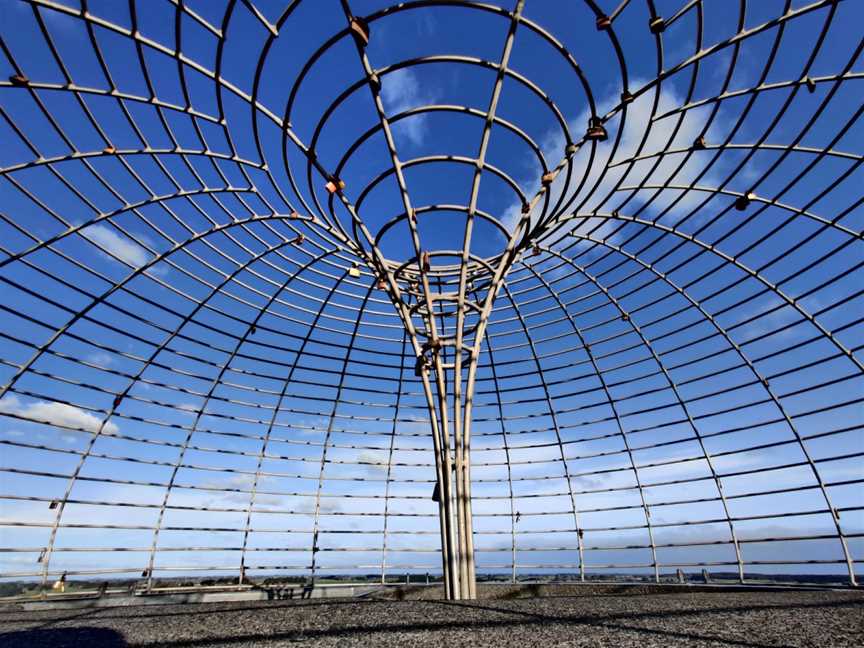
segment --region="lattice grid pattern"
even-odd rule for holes
[[[359,573],[387,582],[411,573],[442,575],[442,542],[452,545],[454,597],[473,594],[473,572],[495,578],[674,578],[706,570],[748,583],[768,574],[813,574],[853,584],[864,560],[862,488],[862,215],[862,6],[855,1],[493,1],[253,0],[123,2],[2,0],[0,100],[0,372],[0,559],[2,580],[135,578],[151,588],[166,579],[227,576],[242,584],[277,575],[326,580]]]

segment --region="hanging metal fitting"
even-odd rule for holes
[[[424,343],[421,348],[423,353],[430,351],[437,352],[441,350],[443,346],[443,344],[439,338],[434,340],[429,340]]]
[[[421,353],[421,355],[418,355],[415,362],[415,366],[414,371],[415,377],[422,377],[424,370],[430,368],[431,364],[427,357]]]
[[[749,192],[737,198],[734,204],[735,209],[739,211],[744,211],[750,206],[751,202],[755,197],[754,193]]]
[[[337,178],[333,177],[324,185],[326,189],[330,194],[334,194],[341,191],[346,187],[345,182]]]
[[[608,134],[599,117],[592,117],[589,121],[589,125],[586,135],[587,140],[600,141],[606,141],[608,137]]]
[[[550,186],[557,176],[558,172],[557,170],[553,170],[548,172],[541,177],[541,184],[545,187]]]

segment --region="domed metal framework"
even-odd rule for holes
[[[472,598],[477,570],[488,577],[648,578],[659,582],[706,570],[738,582],[762,581],[766,574],[831,575],[854,586],[864,555],[862,508],[862,136],[860,8],[854,2],[591,0],[570,3],[442,1],[128,2],[24,0],[2,6],[1,308],[2,580],[136,578],[150,591],[174,576],[239,576],[240,587],[263,577],[374,574],[383,584],[408,572],[442,574],[449,598]]]

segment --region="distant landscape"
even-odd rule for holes
[[[141,579],[91,579],[77,578],[66,581],[63,592],[67,595],[90,595],[128,593],[139,593],[144,591]],[[745,585],[804,585],[845,586],[849,584],[841,575],[827,574],[766,574],[753,572],[745,574]],[[180,589],[190,591],[203,588],[238,588],[237,578],[198,578],[166,578],[154,580],[153,589]],[[702,573],[684,573],[682,582],[676,574],[660,574],[660,585],[688,584],[693,585],[713,584],[738,585],[736,572],[710,572],[707,582]],[[277,599],[279,590],[313,586],[309,579],[301,576],[249,578],[246,582],[250,589],[269,590]],[[0,583],[0,598],[29,598],[39,596],[41,588],[38,581],[31,579]],[[381,585],[380,574],[353,575],[345,574],[316,579],[314,586],[359,585]],[[654,584],[653,576],[644,574],[618,573],[602,575],[585,575],[585,581],[595,583]],[[578,573],[528,574],[518,576],[515,583],[570,584],[581,582]],[[385,580],[385,585],[432,585],[441,583],[441,575],[411,573],[398,577],[394,575]],[[479,574],[477,580],[481,583],[512,583],[510,576],[501,574]],[[47,593],[57,592],[49,587]]]

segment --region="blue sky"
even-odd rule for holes
[[[329,209],[324,180],[290,138],[312,146],[324,169],[339,169],[349,198],[373,236],[404,211],[381,132],[375,129],[347,158],[348,146],[379,123],[352,40],[342,36],[296,82],[308,59],[347,24],[338,1],[300,2],[282,22],[284,2],[232,2],[220,60],[221,86],[212,82],[226,2],[137,3],[138,55],[126,2],[86,3],[112,83],[100,67],[77,2],[1,1],[2,80],[22,71],[37,89],[0,86],[1,385],[12,385],[0,400],[0,549],[2,576],[37,573],[58,512],[48,506],[70,489],[48,570],[113,569],[134,575],[147,565],[157,523],[157,575],[178,575],[171,567],[236,572],[248,525],[246,564],[256,573],[308,573],[320,485],[319,536],[316,566],[323,571],[440,570],[428,412],[400,320],[365,266],[359,280],[346,274],[355,257],[333,245],[337,227],[352,235],[350,216],[337,200]],[[586,565],[648,565],[652,560],[633,464],[639,468],[655,544],[692,544],[657,549],[660,564],[725,563],[712,569],[734,571],[729,525],[694,426],[720,475],[730,512],[738,539],[821,536],[796,542],[743,544],[746,561],[818,559],[833,564],[748,566],[748,571],[845,573],[836,527],[788,421],[805,441],[829,494],[859,572],[864,557],[861,468],[861,162],[862,4],[839,2],[824,41],[817,42],[831,3],[788,2],[792,16],[744,40],[727,79],[739,17],[724,1],[705,2],[699,67],[681,65],[696,53],[696,10],[685,12],[662,35],[664,82],[657,87],[658,63],[646,2],[630,2],[614,22],[634,100],[621,115],[622,75],[608,35],[597,31],[589,4],[527,0],[523,17],[567,47],[584,75],[591,97],[561,53],[525,22],[517,32],[486,159],[477,209],[500,223],[478,220],[470,251],[484,258],[502,251],[522,204],[572,141],[582,141],[593,101],[611,137],[595,149],[582,147],[547,193],[563,224],[542,239],[552,251],[518,260],[496,301],[478,376],[472,446],[478,567],[510,573],[513,525],[521,573],[578,570],[577,526],[585,529]],[[372,19],[368,60],[381,75],[383,107],[390,118],[423,105],[469,106],[475,114],[440,109],[393,120],[395,139],[426,250],[460,249],[474,167],[453,159],[411,164],[426,155],[475,159],[496,73],[472,60],[499,61],[509,21],[495,12],[434,5]],[[404,219],[381,236],[384,256],[401,262],[413,256]],[[756,29],[784,13],[787,2],[749,2],[743,30]],[[188,102],[174,58],[178,15]],[[354,0],[354,14],[370,16],[389,3]],[[403,66],[404,61],[436,54],[465,58]],[[655,1],[659,16],[674,16],[683,3]],[[747,212],[729,209],[737,195],[755,194]],[[41,33],[39,19],[67,68],[62,71]],[[293,210],[318,216],[316,225],[286,218]],[[529,80],[554,102],[557,114],[520,78]],[[704,133],[709,150],[689,153],[693,140]],[[541,204],[532,214],[532,224],[549,222]],[[799,81],[806,76],[818,81],[812,94]],[[259,110],[249,109],[254,84]],[[618,3],[595,3],[610,14]]]

